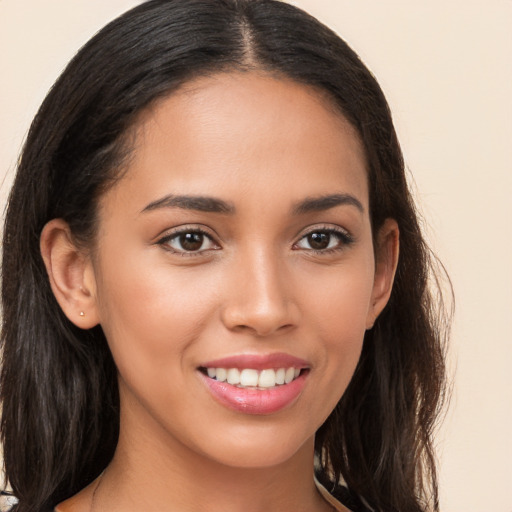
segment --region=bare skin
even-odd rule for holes
[[[154,106],[139,121],[134,152],[125,176],[101,198],[96,248],[88,253],[73,245],[67,224],[58,218],[46,225],[40,244],[56,297],[67,317],[82,329],[102,325],[118,369],[121,404],[121,427],[119,443],[113,459],[99,480],[57,507],[57,512],[110,512],[139,510],[209,512],[326,512],[333,509],[318,493],[313,481],[314,435],[344,393],[359,359],[365,330],[371,327],[389,299],[398,255],[398,228],[393,220],[386,221],[373,246],[364,153],[357,135],[347,121],[317,92],[294,82],[254,72],[215,75],[191,83]],[[255,408],[249,412],[236,404],[226,405],[210,388],[206,369],[210,362],[224,358],[273,357],[277,354],[302,360],[299,393],[275,410]]]

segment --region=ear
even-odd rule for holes
[[[46,268],[52,290],[63,312],[72,323],[83,329],[90,329],[99,323],[96,301],[96,283],[92,263],[89,256],[73,242],[68,224],[63,219],[53,219],[44,226],[40,239],[40,249]]]
[[[392,289],[399,256],[399,230],[397,222],[391,218],[385,220],[377,235],[375,251],[375,274],[370,306],[367,318],[366,328],[371,329],[380,314],[388,302]]]

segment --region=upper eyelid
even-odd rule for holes
[[[340,226],[329,224],[320,224],[318,225],[314,225],[304,228],[297,234],[296,239],[299,240],[312,233],[319,231],[324,231],[328,232],[337,233],[344,235],[350,238],[354,238],[354,237],[350,230]]]
[[[339,240],[341,246],[337,248],[315,249],[301,249],[306,251],[310,250],[316,252],[326,254],[333,251],[342,249],[354,243],[356,238],[347,230],[339,226],[326,226],[324,227],[312,227],[298,236],[296,240],[293,244],[293,248],[297,248],[302,240],[303,240],[311,234],[317,232],[326,232],[337,237]]]
[[[183,226],[170,231],[165,232],[155,240],[156,245],[161,246],[166,250],[177,255],[195,257],[203,256],[213,250],[217,250],[222,248],[216,237],[203,228],[197,227],[198,226],[192,227]],[[169,242],[179,236],[185,233],[190,233],[193,232],[197,232],[207,237],[214,246],[213,248],[204,249],[195,251],[177,250],[171,247]],[[168,244],[167,249],[165,246]]]
[[[156,237],[156,243],[163,243],[181,234],[189,232],[199,232],[211,239],[212,242],[221,247],[219,240],[219,236],[212,232],[211,228],[203,225],[192,224],[190,225],[181,225],[164,231]],[[293,245],[297,244],[302,239],[312,233],[319,231],[330,232],[354,240],[353,234],[347,229],[338,225],[326,224],[314,224],[301,229],[294,238]]]
[[[210,238],[215,242],[218,243],[218,238],[216,234],[212,233],[212,230],[202,225],[183,225],[172,228],[167,229],[161,232],[156,238],[156,242],[158,242],[165,239],[169,239],[184,233],[194,232],[198,232]]]

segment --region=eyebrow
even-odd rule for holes
[[[211,213],[217,213],[232,214],[235,210],[234,206],[229,203],[219,199],[211,197],[182,195],[168,195],[152,202],[143,209],[141,213],[161,208],[179,208],[189,210],[193,210]]]
[[[343,205],[348,205],[356,207],[360,212],[364,213],[364,208],[361,202],[355,197],[349,194],[331,194],[317,197],[308,198],[296,204],[293,209],[293,213],[297,215],[313,212],[317,212],[326,210]]]
[[[147,205],[140,213],[151,211],[162,208],[179,208],[189,210],[193,210],[210,213],[216,213],[231,214],[235,213],[235,208],[232,204],[217,198],[205,196],[175,195],[170,194],[154,201]],[[292,209],[293,214],[297,215],[328,210],[337,206],[348,205],[356,207],[359,211],[364,212],[364,208],[360,201],[352,195],[346,194],[332,194],[323,196],[307,198],[294,205]]]

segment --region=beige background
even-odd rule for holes
[[[455,371],[453,403],[438,437],[443,510],[450,512],[512,512],[512,91],[512,0],[405,0],[401,1],[353,0],[298,0],[293,3],[307,9],[341,34],[356,49],[378,78],[390,101],[408,165],[416,183],[418,200],[428,222],[430,239],[450,272],[456,292],[457,309],[450,364]],[[79,46],[114,16],[139,2],[129,0],[0,0],[0,204],[3,210],[17,156],[30,121],[52,82]]]

